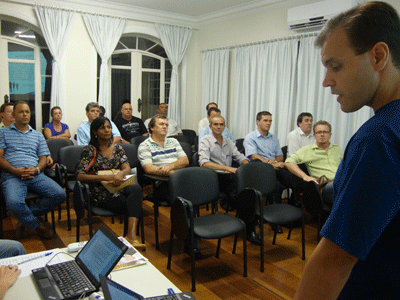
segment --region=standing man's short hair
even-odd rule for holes
[[[209,102],[211,103],[208,103],[206,107],[206,111],[208,112],[210,104],[211,105],[215,105],[218,109],[218,104],[214,102]]]
[[[385,2],[370,2],[355,7],[336,16],[329,20],[316,39],[315,44],[318,47],[322,47],[329,35],[338,28],[343,28],[356,54],[359,55],[369,51],[377,42],[383,42],[387,44],[393,59],[394,65],[400,69],[400,26],[399,17],[395,9]]]
[[[86,107],[85,110],[86,108],[86,112],[89,112],[91,108],[96,107],[100,109],[100,107],[98,103],[96,102],[89,102]]]
[[[268,116],[266,115],[272,116],[272,114],[270,112],[266,111],[262,111],[258,113],[256,119],[258,121],[260,121],[262,118],[262,116]]]
[[[207,115],[210,116],[211,112],[214,111],[218,113],[221,113],[220,109],[216,107],[212,107],[207,111]]]
[[[315,130],[316,126],[320,125],[324,125],[329,127],[329,128],[330,133],[332,131],[332,127],[330,123],[326,121],[321,120],[317,122],[313,125],[313,132],[315,135]]]
[[[297,121],[297,125],[299,128],[299,124],[302,123],[304,117],[309,117],[313,118],[312,114],[307,112],[303,112],[298,116]]]

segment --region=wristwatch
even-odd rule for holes
[[[41,172],[39,167],[36,167],[37,171],[38,171],[37,175],[41,174],[39,173]]]

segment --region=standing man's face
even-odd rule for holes
[[[258,120],[256,121],[258,129],[261,133],[268,133],[270,129],[272,122],[272,116],[270,115],[263,115],[262,117],[261,115],[261,120]]]
[[[374,106],[374,97],[378,87],[379,79],[379,72],[374,67],[374,61],[380,58],[374,56],[372,50],[360,55],[356,55],[345,32],[342,29],[338,28],[329,35],[323,46],[321,51],[322,57],[322,62],[326,68],[326,74],[323,83],[323,87],[330,87],[332,94],[338,95],[337,100],[340,104],[343,112],[352,112],[356,111],[365,105],[372,107]]]
[[[160,115],[165,116],[167,116],[168,110],[168,105],[166,104],[160,104],[157,109],[157,113]]]
[[[98,118],[100,114],[100,110],[99,107],[92,107],[92,109],[91,107],[87,113],[86,111],[87,118],[88,116],[88,120],[91,124],[96,118]]]
[[[301,129],[304,133],[309,134],[311,132],[312,128],[313,118],[308,116],[304,116],[302,119],[302,122],[298,124]]]

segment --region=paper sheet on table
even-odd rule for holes
[[[32,258],[37,258],[22,264],[18,265],[18,268],[22,270],[22,271],[19,277],[24,277],[32,275],[32,269],[43,267],[51,260],[51,264],[63,262],[68,260],[64,254],[56,255],[61,252],[59,248],[51,250],[45,251],[29,254],[11,257],[10,258],[0,259],[0,266],[3,265],[9,266],[10,265],[16,265],[25,261]],[[48,253],[52,253],[49,256],[43,256]]]

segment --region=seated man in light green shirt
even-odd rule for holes
[[[343,151],[338,145],[330,143],[329,141],[331,137],[331,125],[325,121],[319,121],[313,125],[314,136],[316,143],[309,145],[303,147],[297,151],[290,157],[286,159],[285,164],[286,167],[290,172],[306,181],[317,181],[316,179],[323,175],[325,175],[328,179],[333,180],[335,176],[338,167],[343,157]],[[333,186],[331,181],[324,187],[322,195],[325,203],[333,204]],[[306,165],[309,176],[299,168],[298,165],[303,163]]]

